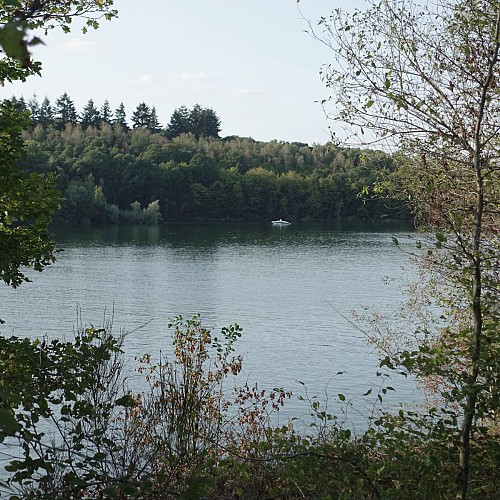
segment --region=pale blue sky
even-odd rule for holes
[[[99,30],[82,35],[78,29],[67,35],[57,32],[50,33],[44,46],[36,48],[35,55],[43,64],[42,78],[32,77],[25,83],[8,84],[1,90],[5,97],[22,95],[28,100],[35,92],[40,102],[46,94],[53,103],[64,92],[68,92],[79,112],[91,97],[99,108],[107,97],[113,110],[123,101],[128,118],[140,102],[156,107],[161,124],[166,125],[174,109],[182,105],[190,107],[196,103],[215,109],[222,121],[222,136],[233,135],[248,136],[265,141],[273,139],[323,144],[329,140],[328,123],[318,102],[329,94],[319,79],[320,66],[333,60],[333,53],[303,32],[306,26],[294,0],[115,0],[120,18],[102,24]],[[362,0],[347,2],[343,0],[301,0],[299,5],[304,16],[314,20],[340,6],[362,5]]]

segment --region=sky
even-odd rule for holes
[[[129,119],[139,102],[155,107],[161,124],[166,127],[173,111],[182,105],[190,107],[197,103],[215,111],[221,120],[221,136],[236,135],[262,141],[279,140],[323,144],[330,140],[329,127],[333,124],[327,120],[319,102],[330,94],[318,77],[321,66],[333,62],[335,53],[304,32],[307,28],[304,18],[315,21],[343,4],[344,0],[281,0],[114,0],[120,17],[109,22],[103,21],[100,28],[85,35],[76,27],[68,34],[53,30],[44,40],[46,45],[33,48],[34,58],[43,62],[42,77],[31,76],[26,83],[7,84],[0,91],[4,97],[23,96],[27,101],[35,92],[40,103],[46,95],[53,104],[66,91],[80,112],[90,98],[99,109],[106,98],[114,111],[123,101]],[[349,5],[362,4],[362,0],[350,0]]]

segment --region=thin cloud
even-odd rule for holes
[[[216,89],[218,86],[216,79],[208,73],[200,71],[202,72],[184,72],[173,75],[170,81],[170,83],[174,88],[179,89],[193,91],[203,91]]]
[[[99,48],[99,44],[93,41],[89,40],[84,40],[76,38],[72,38],[66,42],[59,44],[58,47],[61,51],[76,53],[89,53],[97,51]]]
[[[231,93],[235,96],[239,96],[244,97],[252,95],[262,94],[265,92],[263,91],[258,89],[250,88],[246,88],[241,88],[234,91]]]
[[[204,72],[184,72],[182,73],[176,74],[174,78],[182,80],[195,81],[208,81],[212,80],[212,78],[208,73]]]
[[[155,79],[154,75],[150,74],[141,74],[131,82],[135,84],[146,86],[155,83]]]

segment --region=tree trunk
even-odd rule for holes
[[[474,156],[473,160],[476,179],[476,194],[477,198],[473,239],[473,251],[471,259],[473,264],[472,289],[471,301],[473,320],[473,327],[471,343],[471,371],[468,380],[466,401],[460,439],[460,451],[459,464],[460,470],[459,485],[457,493],[457,499],[466,500],[469,485],[470,469],[470,445],[477,404],[479,389],[477,381],[480,375],[480,361],[483,331],[482,292],[482,275],[483,271],[481,250],[484,203],[483,162],[482,125],[488,94],[494,79],[494,71],[498,61],[498,55],[500,43],[500,9],[497,13],[495,29],[495,44],[489,65],[487,78],[483,85],[475,130],[474,145]]]

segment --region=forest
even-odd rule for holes
[[[26,103],[22,98],[12,100],[18,108],[29,110],[31,125],[24,133],[24,154],[20,164],[26,171],[53,175],[62,194],[61,209],[54,218],[56,223],[79,224],[132,223],[156,223],[160,221],[213,220],[269,220],[279,217],[295,220],[359,220],[410,219],[410,212],[394,199],[376,199],[363,196],[363,190],[377,182],[385,180],[397,171],[397,164],[391,156],[380,151],[341,147],[331,144],[310,146],[304,143],[262,142],[240,137],[219,137],[220,121],[215,111],[196,105],[190,110],[182,106],[174,111],[168,125],[162,130],[154,109],[141,102],[132,115],[132,129],[128,127],[123,104],[112,114],[107,100],[98,111],[91,99],[79,115],[66,92],[52,106],[46,97],[40,106],[35,96]]]

